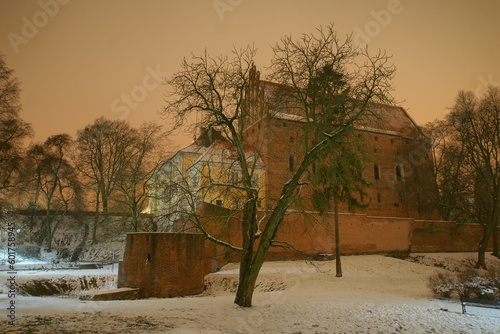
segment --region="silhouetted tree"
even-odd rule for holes
[[[478,267],[486,268],[485,255],[491,236],[493,236],[494,254],[500,257],[497,232],[500,214],[500,96],[499,89],[495,87],[490,87],[484,96],[478,97],[471,92],[460,91],[450,112],[443,121],[438,120],[426,125],[425,130],[432,140],[434,156],[434,169],[435,181],[438,191],[433,201],[438,209],[443,219],[466,223],[479,222],[485,227],[478,249]]]
[[[4,56],[0,54],[0,206],[2,201],[8,201],[8,192],[14,188],[18,174],[22,164],[21,164],[23,153],[23,140],[32,134],[31,126],[20,118],[21,105],[19,99],[20,90],[18,79],[14,77],[14,71],[8,68],[4,60]]]
[[[465,178],[464,170],[466,161],[464,160],[466,152],[464,143],[461,142],[457,136],[455,129],[445,120],[436,120],[427,124],[423,127],[424,131],[430,139],[432,156],[425,162],[430,166],[433,173],[433,180],[419,180],[418,183],[424,191],[420,192],[428,195],[430,201],[439,212],[441,219],[446,220],[462,222],[471,222],[471,217],[464,206],[467,201],[468,195],[468,178]]]
[[[94,195],[94,207],[96,213],[92,230],[92,243],[97,242],[97,227],[101,219],[103,223],[107,222],[110,210],[110,206],[117,202],[113,202],[113,194],[117,193],[119,183],[131,158],[131,150],[135,137],[135,133],[132,127],[126,122],[122,120],[110,120],[100,117],[92,124],[87,126],[83,129],[78,131],[77,136],[78,160],[78,167],[88,184],[88,187]]]
[[[305,177],[312,164],[328,156],[334,146],[355,122],[359,121],[368,113],[372,102],[387,102],[391,79],[395,70],[388,62],[388,57],[381,52],[373,56],[353,45],[351,35],[341,42],[332,25],[318,30],[316,34],[305,34],[296,40],[291,37],[284,37],[274,48],[274,57],[271,64],[272,78],[280,84],[288,86],[288,96],[282,99],[276,95],[277,100],[292,100],[298,116],[304,121],[304,134],[302,138],[302,154],[293,161],[294,167],[289,181],[284,184],[278,197],[273,202],[263,230],[256,211],[260,198],[252,178],[259,151],[249,155],[242,133],[250,120],[257,121],[248,112],[264,102],[244,94],[250,85],[249,79],[253,66],[254,51],[251,47],[241,51],[235,50],[232,58],[226,57],[194,56],[191,61],[184,60],[179,71],[167,82],[170,88],[166,98],[165,115],[171,115],[176,129],[197,113],[200,126],[217,128],[227,139],[241,175],[236,185],[218,184],[219,188],[225,186],[237,187],[245,199],[240,209],[241,215],[242,247],[226,244],[230,248],[241,253],[239,284],[234,303],[246,307],[251,306],[256,280],[268,251],[275,241],[275,236]],[[328,71],[327,67],[346,81],[345,97],[339,99],[334,116],[328,109],[321,109],[320,95],[310,93],[308,89],[321,71]],[[191,212],[192,220],[202,220]],[[276,101],[275,106],[279,111],[280,105]],[[333,127],[328,118],[335,121]],[[317,139],[311,144],[313,137]]]
[[[456,137],[463,147],[464,164],[461,175],[464,180],[468,180],[468,189],[469,196],[468,201],[464,203],[471,213],[475,213],[475,217],[484,225],[484,232],[478,248],[478,266],[486,269],[485,253],[492,235],[496,235],[496,231],[500,218],[500,91],[498,87],[489,87],[487,93],[481,98],[476,97],[472,92],[459,92],[451,112],[447,117],[448,122],[455,132]],[[498,245],[495,239],[495,254],[499,256]]]
[[[52,241],[56,231],[62,224],[66,215],[70,209],[80,209],[82,202],[81,198],[82,194],[81,186],[75,169],[68,158],[68,153],[73,143],[70,136],[66,134],[50,136],[43,144],[37,144],[32,146],[27,152],[24,173],[28,186],[26,189],[30,190],[31,195],[31,201],[36,207],[44,210],[45,212],[43,223],[45,234],[45,246],[48,251],[52,251]]]
[[[166,134],[162,132],[162,127],[153,123],[143,123],[139,129],[134,129],[133,134],[133,139],[130,143],[131,147],[125,148],[128,152],[127,163],[118,175],[117,189],[123,194],[123,199],[117,198],[117,201],[122,203],[131,211],[131,225],[133,231],[137,232],[139,219],[141,212],[145,209],[149,196],[150,181],[160,165],[164,162],[169,151],[167,148],[169,144]]]

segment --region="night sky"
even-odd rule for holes
[[[0,51],[21,82],[22,117],[33,125],[36,141],[41,141],[50,135],[66,132],[74,136],[77,130],[103,116],[113,119],[125,119],[135,125],[152,120],[162,121],[156,112],[162,108],[165,89],[161,82],[177,71],[183,58],[207,49],[211,55],[228,54],[234,46],[243,47],[252,43],[259,49],[256,66],[262,69],[270,64],[271,46],[286,34],[310,33],[319,26],[334,22],[340,36],[354,31],[355,42],[375,50],[381,48],[393,55],[393,61],[397,68],[394,96],[419,124],[443,117],[459,90],[472,90],[481,95],[488,83],[500,85],[500,45],[498,41],[500,5],[499,1],[429,0],[334,1],[330,0],[303,1],[295,0],[207,0],[193,1],[53,0],[25,1],[0,0]]]

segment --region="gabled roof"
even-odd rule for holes
[[[415,131],[422,135],[424,134],[420,128],[407,112],[406,110],[399,106],[395,106],[378,103],[370,103],[370,109],[374,115],[371,119],[360,122],[357,127],[360,130],[375,132],[380,132],[397,135],[415,135]],[[293,95],[293,87],[272,82],[260,79],[260,73],[256,69],[254,64],[250,73],[250,87],[247,92],[254,91],[260,92],[257,95],[267,103],[269,107],[267,111],[273,118],[291,121],[302,122],[306,121],[298,105],[293,101],[284,102],[284,107],[279,110],[275,110],[269,105],[274,93],[278,90],[289,91]]]
[[[390,134],[405,135],[415,135],[415,130],[422,134],[423,134],[420,128],[403,107],[393,106],[377,103],[372,103],[371,110],[375,116],[357,126],[357,129],[374,132],[382,132]]]

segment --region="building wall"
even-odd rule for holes
[[[396,252],[473,252],[477,251],[483,228],[480,224],[459,224],[452,222],[448,222],[428,220],[415,220],[411,218],[406,218],[371,216],[363,214],[340,214],[340,231],[341,253],[346,255],[387,253]],[[335,244],[334,220],[332,215],[322,216],[310,213],[308,214],[293,214],[287,215],[277,234],[276,239],[281,247],[270,247],[266,260],[287,260],[310,259],[319,254],[335,254]],[[237,247],[242,247],[242,238],[239,220],[235,218],[227,220],[223,213],[215,214],[205,214],[211,217],[210,223],[218,228],[214,233]],[[240,254],[236,252],[229,252],[222,247],[216,253],[220,257],[210,260],[210,255],[205,257],[205,268],[210,269],[209,263],[216,263],[217,268],[222,267],[225,263],[239,260]],[[208,242],[205,248],[213,243]],[[220,233],[223,225],[224,233]]]
[[[201,234],[181,233],[129,233],[127,236],[124,257],[120,267],[118,281],[118,287],[139,288],[139,298],[159,297],[159,298],[191,295],[201,293],[204,289],[204,274],[203,260],[204,238]]]
[[[411,231],[410,224],[411,220],[400,218],[383,218],[360,215],[341,214],[340,219],[341,254],[360,254],[379,253],[399,251],[409,251],[411,243],[410,239]],[[332,216],[321,217],[317,216],[312,219],[303,215],[295,214],[287,217],[282,227],[277,234],[276,240],[287,242],[304,253],[286,251],[282,248],[274,247],[270,249],[268,259],[284,259],[305,257],[310,258],[322,253],[335,254],[335,244],[334,221]]]
[[[411,223],[412,233],[411,241],[412,239],[411,252],[466,252],[477,251],[479,246],[483,231],[483,226],[479,224],[458,224],[453,222],[443,221],[414,221]],[[493,246],[493,235],[488,246],[490,251]],[[498,229],[500,233],[500,227]]]
[[[358,212],[369,215],[423,219],[440,219],[439,215],[429,202],[427,194],[433,189],[432,184],[424,184],[433,178],[433,164],[430,147],[425,136],[406,111],[401,107],[372,103],[370,106],[372,114],[356,124],[356,135],[364,144],[361,155],[365,155],[363,177],[369,184],[365,189],[366,195],[359,194],[359,200],[368,206]],[[294,105],[294,101],[279,101],[279,106],[271,106],[274,99],[273,92],[279,88],[286,90],[287,86],[281,86],[271,82],[260,80],[260,74],[254,67],[250,72],[250,85],[245,95],[249,101],[243,134],[244,140],[258,151],[266,167],[268,208],[272,208],[275,200],[279,197],[284,184],[288,181],[303,158],[305,143],[312,143],[312,137],[306,139],[304,130],[305,122],[299,106]],[[307,210],[311,209],[310,199],[312,191],[303,186],[298,195],[302,201],[301,205]],[[348,207],[342,206],[341,212],[349,212]],[[376,167],[378,178],[374,177]],[[422,184],[429,186],[424,190]],[[309,137],[313,135],[309,130]]]

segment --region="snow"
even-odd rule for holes
[[[259,279],[260,286],[254,296],[254,307],[242,309],[233,303],[234,295],[227,290],[231,288],[220,283],[224,280],[237,280],[237,264],[228,264],[220,273],[207,275],[207,282],[211,282],[211,289],[202,295],[182,298],[123,301],[83,301],[75,297],[32,297],[16,296],[17,318],[15,327],[8,325],[4,318],[0,322],[0,333],[64,333],[252,333],[468,333],[500,333],[500,310],[467,307],[467,314],[461,314],[461,304],[457,301],[435,299],[427,284],[428,277],[443,269],[377,255],[343,257],[344,278],[335,277],[335,261],[315,262],[296,261],[265,263]],[[7,305],[9,300],[6,294],[0,294],[0,305]],[[46,272],[49,277],[56,273]]]

